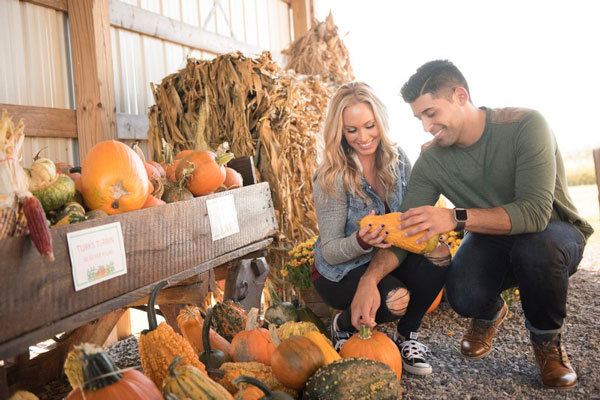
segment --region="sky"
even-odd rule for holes
[[[562,153],[566,156],[587,151],[600,146],[600,128],[597,122],[600,111],[600,25],[597,21],[600,5],[596,0],[545,1],[533,0],[506,0],[500,1],[478,0],[410,0],[314,0],[316,19],[323,21],[331,9],[339,34],[347,47],[356,79],[368,82],[386,105],[390,116],[391,136],[407,153],[414,163],[422,143],[431,139],[399,95],[400,87],[423,63],[436,59],[449,59],[461,70],[469,85],[473,103],[477,106],[496,107],[525,107],[539,110],[550,123]]]

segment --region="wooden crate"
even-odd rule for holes
[[[112,311],[125,306],[147,295],[156,282],[166,279],[173,284],[256,250],[266,247],[273,240],[269,237],[276,233],[277,227],[268,183],[259,183],[241,188],[157,207],[84,222],[51,230],[56,261],[52,263],[46,262],[37,252],[28,236],[0,241],[0,319],[2,326],[0,333],[0,360],[26,351],[29,346],[60,332],[69,331]],[[123,233],[128,273],[77,292],[74,288],[66,237],[66,233],[120,221]],[[211,235],[206,205],[207,199],[234,195],[240,232],[213,242]]]

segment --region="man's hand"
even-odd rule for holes
[[[399,229],[409,228],[406,233],[406,236],[410,236],[426,230],[426,234],[417,240],[417,244],[425,242],[430,238],[436,235],[445,233],[453,230],[456,226],[456,222],[453,214],[453,210],[446,208],[427,206],[412,208],[402,214],[399,218],[400,224]]]
[[[351,305],[351,320],[352,324],[356,329],[360,329],[361,325],[365,325],[371,328],[375,328],[375,316],[381,302],[381,298],[375,280],[363,276],[360,280]]]

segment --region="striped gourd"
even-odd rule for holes
[[[169,366],[168,373],[163,382],[163,394],[166,398],[170,394],[180,399],[204,400],[221,399],[226,400],[230,399],[233,400],[233,396],[222,386],[211,379],[205,373],[190,365],[181,365],[182,358],[178,355]]]
[[[231,342],[237,333],[245,329],[247,317],[248,314],[241,304],[230,300],[216,303],[213,307],[213,316],[212,325],[217,333],[218,333],[228,341]]]

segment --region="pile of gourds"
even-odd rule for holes
[[[241,174],[225,165],[234,155],[220,148],[216,153],[209,150],[184,150],[161,164],[154,161],[146,161],[143,153],[137,145],[130,147],[121,142],[110,140],[101,142],[94,146],[83,160],[81,168],[37,156],[28,172],[30,190],[40,202],[48,219],[53,227],[68,225],[82,221],[162,205],[173,202],[185,200],[219,191],[227,190],[244,186]]]
[[[256,307],[247,312],[240,304],[230,301],[219,302],[204,311],[195,306],[186,306],[177,317],[177,324],[182,334],[178,334],[166,322],[156,323],[155,302],[159,292],[167,283],[162,281],[153,289],[148,302],[148,329],[142,332],[139,339],[139,348],[143,374],[134,370],[118,370],[101,348],[84,344],[75,348],[69,355],[65,364],[65,372],[73,388],[68,400],[81,398],[148,399],[160,398],[171,399],[290,399],[302,396],[307,399],[328,399],[353,398],[394,399],[398,397],[402,363],[398,348],[384,333],[372,331],[366,327],[346,342],[338,355],[329,340],[314,323],[303,319],[314,319],[310,310],[287,302],[274,304],[264,313],[270,316],[277,315],[280,323],[261,323]]]

